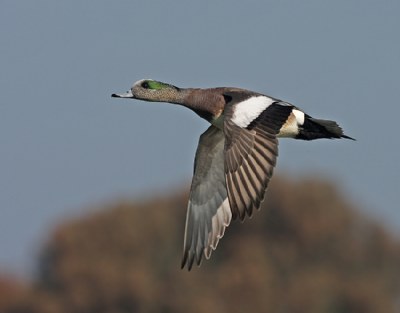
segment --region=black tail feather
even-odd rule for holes
[[[344,134],[342,129],[335,121],[311,118],[310,116],[306,115],[304,123],[301,127],[299,133],[296,137],[297,139],[310,140],[325,138],[333,139],[338,138],[343,138],[352,140],[356,140],[355,139]]]

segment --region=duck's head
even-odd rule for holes
[[[179,88],[169,84],[149,79],[145,79],[135,82],[129,91],[123,94],[112,94],[111,97],[138,99],[147,101],[164,102],[177,102],[179,99],[179,94],[180,90]]]

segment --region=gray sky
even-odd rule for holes
[[[161,1],[25,1],[3,0],[0,4],[0,269],[22,275],[30,274],[35,266],[34,261],[45,238],[64,218],[78,215],[104,201],[110,202],[120,197],[151,196],[152,191],[172,190],[190,181],[194,155],[199,135],[207,128],[207,124],[187,109],[171,105],[112,99],[110,93],[127,91],[134,81],[144,78],[152,78],[184,87],[236,86],[259,91],[295,104],[314,117],[337,120],[356,141],[329,141],[307,142],[288,140],[281,141],[277,173],[289,174],[295,176],[318,174],[338,183],[343,193],[369,213],[391,226],[394,231],[400,233],[400,213],[397,195],[400,191],[400,147],[396,132],[400,113],[399,103],[400,59],[400,1],[249,1]]]

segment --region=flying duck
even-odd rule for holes
[[[283,137],[306,140],[325,138],[333,139],[338,138],[354,139],[345,135],[336,122],[313,118],[298,108],[289,103],[267,95],[239,88],[223,87],[205,89],[195,88],[179,88],[170,84],[148,79],[137,81],[128,92],[123,94],[112,94],[111,97],[135,99],[156,102],[166,102],[182,105],[190,109],[212,124],[200,137],[194,163],[194,172],[188,204],[185,229],[183,255],[181,267],[191,269],[195,261],[199,266],[203,257],[209,259],[212,251],[216,249],[218,242],[232,219],[244,220],[246,215],[250,217],[255,209],[259,209],[269,182],[272,176],[278,154],[278,138]]]

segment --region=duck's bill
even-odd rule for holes
[[[133,93],[132,95],[132,91],[128,91],[128,92],[121,94],[115,94],[115,93],[111,95],[111,97],[124,98],[134,98]]]

